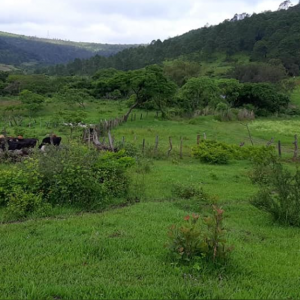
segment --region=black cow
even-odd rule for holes
[[[39,146],[39,150],[40,149],[44,146],[48,144],[51,144],[51,140],[50,137],[47,137],[43,139],[41,145]],[[58,146],[60,145],[61,141],[62,138],[60,137],[54,137],[52,138],[53,144],[53,145]]]
[[[8,150],[21,150],[25,148],[34,148],[36,145],[38,140],[36,139],[31,138],[29,139],[22,139],[10,138],[7,140],[8,146]],[[1,139],[0,142],[0,148],[3,150],[5,150],[5,139]]]

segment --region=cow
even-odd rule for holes
[[[27,139],[21,138],[23,139],[12,138],[8,138],[7,141],[8,146],[8,150],[13,150],[11,151],[17,150],[21,150],[27,148],[34,148],[39,140],[32,138]],[[0,139],[0,148],[3,150],[5,150],[5,139]]]
[[[49,137],[47,137],[43,139],[41,145],[40,143],[39,149],[42,149],[43,146],[43,150],[44,149],[43,145],[44,146],[48,144],[51,145],[51,138]],[[60,145],[61,141],[62,138],[60,137],[53,136],[52,139],[53,145],[58,146]]]

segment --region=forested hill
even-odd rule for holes
[[[138,46],[136,45],[119,45],[107,44],[85,43],[74,42],[50,39],[44,39],[0,32],[0,63],[10,65],[18,66],[24,63],[34,62],[38,64],[61,64],[70,62],[77,58],[86,59],[91,57],[97,54],[103,56],[108,57],[128,48]]]
[[[202,61],[211,59],[212,55],[218,53],[226,53],[228,60],[234,55],[241,52],[249,56],[252,61],[261,61],[277,63],[282,63],[291,75],[298,75],[300,63],[300,5],[297,5],[287,10],[282,10],[274,12],[265,12],[247,17],[243,20],[234,22],[227,20],[216,26],[212,26],[194,30],[180,36],[163,41],[158,40],[152,42],[148,47],[142,46],[122,51],[113,56],[108,58],[96,56],[86,60],[77,60],[65,66],[61,65],[51,68],[48,72],[55,74],[92,74],[99,69],[112,67],[118,69],[125,70],[142,68],[147,65],[160,63],[168,59],[174,59],[182,56],[191,60]]]

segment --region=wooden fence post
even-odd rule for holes
[[[278,152],[280,158],[282,155],[281,145],[281,141],[278,141]]]
[[[294,145],[295,145],[294,151],[294,155],[293,159],[296,160],[297,160],[298,156],[298,138],[296,134],[295,137]]]
[[[140,119],[141,120],[143,120],[143,114],[141,112]]]

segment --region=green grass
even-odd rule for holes
[[[300,299],[299,276],[300,261],[299,257],[300,233],[298,228],[280,226],[273,222],[270,215],[258,210],[249,204],[249,199],[257,192],[257,187],[252,185],[248,177],[252,167],[247,161],[231,161],[229,165],[221,166],[202,164],[191,157],[191,147],[196,145],[197,135],[206,133],[207,138],[234,144],[242,142],[250,143],[246,127],[237,122],[219,122],[210,117],[199,117],[192,120],[163,120],[155,117],[155,112],[143,113],[143,120],[139,120],[142,111],[136,111],[137,119],[126,123],[112,131],[116,141],[120,141],[124,135],[126,141],[141,147],[144,138],[148,149],[154,146],[155,137],[159,135],[159,150],[161,158],[157,160],[149,160],[150,172],[143,174],[135,174],[133,179],[144,181],[145,189],[141,202],[127,207],[111,209],[101,213],[82,213],[74,209],[57,209],[52,217],[5,224],[0,225],[0,299],[278,299]],[[167,232],[170,225],[181,223],[185,215],[196,212],[204,214],[205,210],[197,200],[182,200],[172,194],[172,186],[178,183],[186,185],[199,184],[208,194],[218,196],[220,204],[225,210],[225,225],[228,230],[228,244],[235,247],[225,268],[215,268],[205,264],[199,272],[190,267],[176,266],[169,259],[164,244],[168,241]],[[257,119],[249,125],[255,145],[264,145],[272,138],[282,141],[285,157],[292,157],[293,135],[298,133],[300,118]],[[87,121],[91,123],[121,115],[127,110],[126,106],[117,102],[87,102]],[[63,127],[46,128],[44,122],[51,119],[51,115],[63,108],[49,103],[31,128],[27,128],[28,118],[24,123],[28,136],[34,133],[41,137],[50,132],[62,134],[64,143],[68,142],[69,131]],[[179,158],[179,137],[183,137],[184,159]],[[170,135],[174,143],[170,158],[166,158]],[[16,104],[17,99],[1,99],[0,107],[7,107],[12,100]],[[8,131],[16,133],[14,127],[7,127]]]
[[[167,251],[164,247],[167,229],[171,224],[179,222],[189,211],[181,209],[174,202],[142,203],[137,205],[100,214],[86,214],[59,220],[30,221],[19,224],[2,225],[0,229],[1,235],[0,290],[2,299],[200,299],[224,298],[241,299],[269,299],[300,298],[298,271],[300,264],[299,257],[300,235],[297,229],[274,226],[267,215],[254,209],[246,201],[225,205],[227,219],[226,224],[229,229],[229,243],[234,244],[235,249],[226,269],[213,270],[204,268],[200,272],[173,266],[167,257]]]

